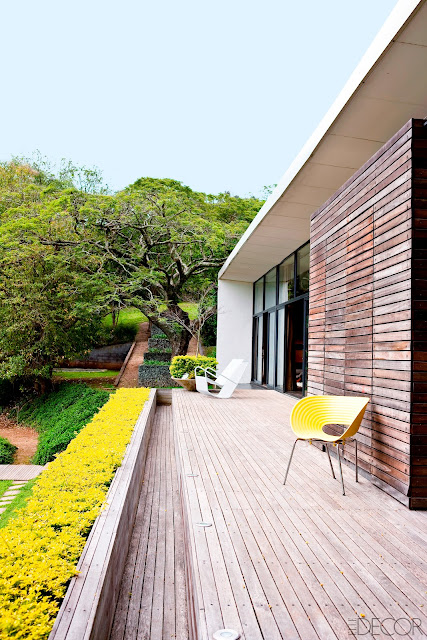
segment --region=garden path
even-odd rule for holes
[[[143,322],[139,327],[139,329],[135,339],[135,346],[118,385],[118,388],[130,388],[138,386],[138,367],[143,361],[143,354],[148,348],[148,340],[150,336],[149,326],[149,322]]]
[[[14,463],[16,465],[28,464],[36,451],[38,442],[38,435],[37,431],[29,427],[25,427],[18,424],[13,420],[2,414],[0,417],[0,436],[6,439],[19,448],[18,449],[15,456]]]

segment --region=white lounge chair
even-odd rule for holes
[[[222,373],[218,375],[216,371],[210,367],[204,368],[200,367],[196,367],[195,371],[196,387],[197,391],[203,394],[219,398],[230,398],[241,379],[244,372],[248,366],[248,362],[241,359],[233,359],[227,366]],[[220,390],[209,390],[209,385],[215,385]]]

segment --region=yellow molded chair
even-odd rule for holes
[[[293,445],[283,484],[285,485],[296,444],[299,440],[318,441],[324,443],[328,457],[333,477],[335,476],[327,443],[332,443],[337,446],[339,468],[343,495],[345,495],[344,485],[339,447],[341,443],[343,450],[346,440],[353,439],[355,443],[355,457],[356,483],[358,479],[357,440],[353,438],[360,426],[369,399],[361,397],[341,396],[311,396],[302,399],[294,407],[290,416],[291,427],[297,437]],[[347,427],[341,435],[331,435],[322,430],[327,425],[342,425]]]

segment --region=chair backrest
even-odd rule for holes
[[[290,420],[292,429],[296,435],[305,438],[315,438],[320,436],[324,433],[322,429],[325,425],[332,424],[344,425],[348,427],[341,435],[336,437],[337,440],[345,438],[352,437],[359,429],[366,407],[369,402],[369,398],[363,397],[341,396],[309,396],[299,401],[294,407],[291,413]]]
[[[225,380],[225,381],[218,395],[219,398],[229,398],[233,394],[235,389],[240,381],[244,372],[248,365],[248,361],[240,360],[237,366],[235,366],[232,372],[232,376],[230,380]]]
[[[227,378],[233,380],[235,379],[235,374],[238,369],[244,361],[243,359],[234,359],[230,361],[230,362],[221,373],[217,376],[216,381],[219,385],[223,385],[227,382]]]

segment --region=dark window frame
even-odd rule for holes
[[[302,378],[302,397],[306,394],[307,377],[306,356],[306,351],[308,347],[308,339],[306,325],[308,310],[309,291],[297,296],[297,286],[298,252],[307,246],[310,242],[310,239],[286,257],[274,267],[269,269],[259,278],[253,284],[253,290],[252,351],[253,355],[252,370],[252,381],[257,384],[261,384],[266,387],[280,392],[285,393],[286,369],[287,359],[286,354],[287,342],[285,339],[285,351],[283,361],[283,386],[277,386],[277,376],[278,356],[277,352],[278,338],[278,311],[285,308],[285,329],[287,325],[287,314],[286,307],[301,300],[304,301],[304,312],[303,316],[304,320]],[[284,302],[279,303],[280,267],[284,262],[288,260],[292,255],[294,259],[293,298]],[[258,364],[255,355],[255,342],[254,327],[257,326],[257,321],[260,316],[264,317],[263,322],[263,340],[265,332],[264,361],[264,365],[263,369],[264,373],[262,381],[257,380],[255,376],[256,369]],[[272,269],[276,269],[276,304],[265,309],[265,302],[266,276]],[[269,316],[274,313],[275,326],[274,337],[274,385],[267,384],[269,367],[270,349],[270,336],[269,325],[271,316]],[[261,311],[255,312],[255,287],[262,279],[263,289],[262,297],[263,307]]]

